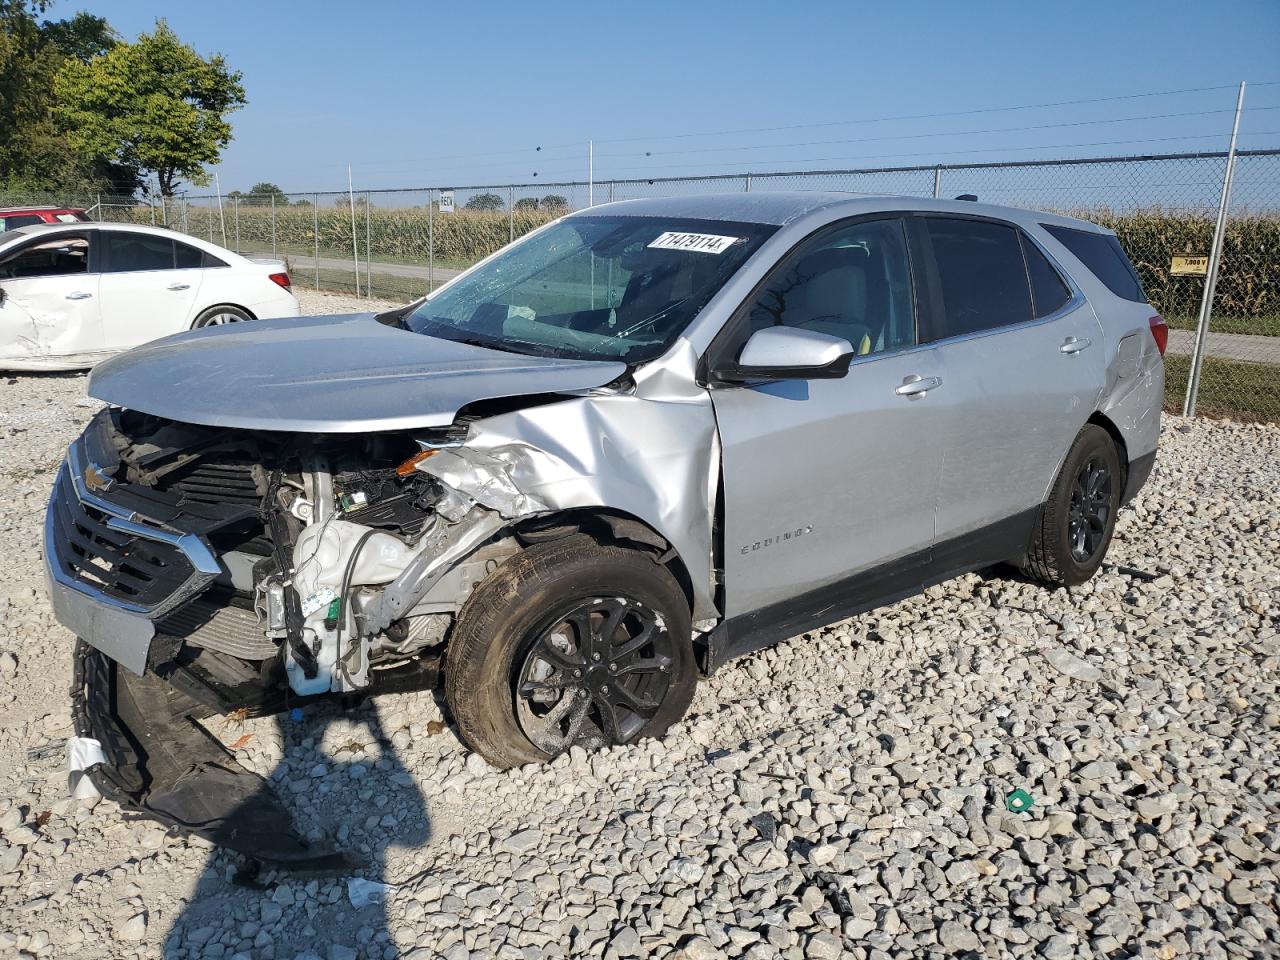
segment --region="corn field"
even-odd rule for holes
[[[861,195],[976,197],[982,202],[1066,213],[1113,228],[1136,266],[1152,305],[1173,327],[1167,365],[1167,409],[1181,411],[1206,282],[1204,274],[1175,275],[1172,258],[1209,256],[1228,158],[1224,152],[1138,156],[625,180],[397,190],[282,194],[276,196],[180,197],[144,205],[128,197],[84,202],[47,198],[58,206],[85,206],[96,219],[163,224],[250,255],[272,255],[288,261],[295,282],[325,290],[402,301],[418,298],[455,273],[566,211],[611,201],[729,192],[819,190]],[[1198,394],[1201,412],[1280,421],[1280,150],[1249,150],[1236,154],[1234,191],[1225,222],[1222,257],[1212,304]]]

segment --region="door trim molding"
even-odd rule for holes
[[[699,640],[702,673],[709,676],[725,662],[866,611],[911,597],[932,586],[977,569],[999,563],[1019,561],[1028,548],[1040,509],[1038,505],[992,524],[891,562],[845,578],[800,595],[721,622]]]

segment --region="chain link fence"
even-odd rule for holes
[[[984,202],[1060,212],[1114,228],[1137,267],[1152,305],[1173,328],[1166,361],[1168,410],[1184,410],[1210,252],[1228,160],[1227,153],[1186,153],[1138,157],[1096,158],[1043,162],[989,163],[601,181],[479,185],[395,190],[343,190],[270,195],[182,196],[140,202],[132,198],[26,198],[27,202],[83,206],[98,220],[165,225],[245,254],[285,260],[296,284],[373,299],[402,301],[417,298],[504,245],[562,214],[613,201],[737,191],[819,190],[856,194],[949,197],[972,193]],[[1280,421],[1280,149],[1237,153],[1219,271],[1201,363],[1196,409],[1199,414]]]

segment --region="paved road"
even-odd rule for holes
[[[375,262],[370,265],[375,278],[379,275],[419,279],[423,281],[424,291],[429,274],[428,265]],[[353,260],[348,259],[321,256],[319,260],[319,267],[323,270],[354,272]],[[294,271],[302,275],[308,270],[314,270],[316,263],[314,256],[302,254],[290,254],[289,258]],[[437,285],[457,275],[462,271],[435,265],[432,274]],[[272,257],[270,250],[261,252],[243,252],[243,256],[264,257]],[[362,259],[360,264],[361,278],[365,275],[367,266]],[[284,257],[284,253],[276,253],[275,258]]]
[[[1210,332],[1207,339],[1207,356],[1233,360],[1280,364],[1280,337]],[[1193,353],[1195,336],[1194,331],[1170,330],[1168,353],[1188,355]]]

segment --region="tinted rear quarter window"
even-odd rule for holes
[[[1071,298],[1071,291],[1058,272],[1034,244],[1025,236],[1020,236],[1022,244],[1032,291],[1034,314],[1036,318],[1046,317],[1063,307]]]
[[[942,301],[940,322],[932,321],[928,339],[934,340],[974,333],[1032,320],[1031,296],[1018,233],[1013,227],[987,221],[944,218],[926,218],[926,228],[932,247],[937,270]]]
[[[1097,233],[1054,225],[1042,224],[1045,230],[1062,244],[1076,257],[1116,296],[1126,300],[1143,303],[1147,301],[1138,276],[1117,238],[1113,235]]]
[[[174,268],[174,242],[171,238],[141,233],[107,231],[105,235],[105,270],[110,273],[121,272],[165,270]]]

